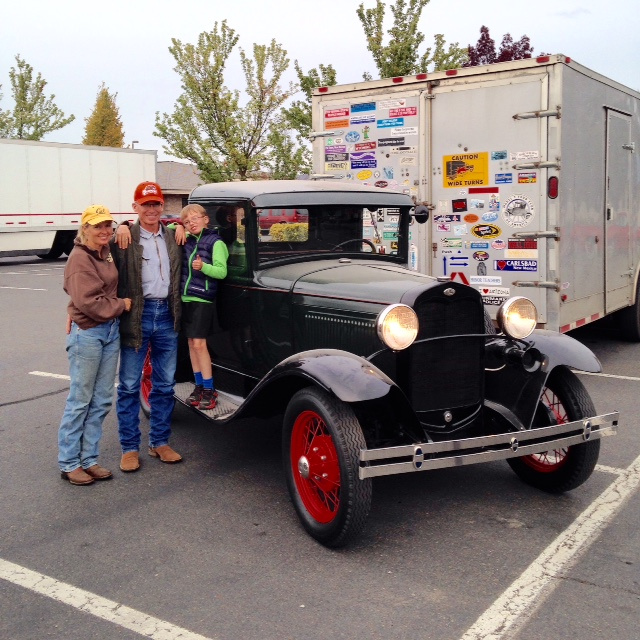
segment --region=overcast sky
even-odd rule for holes
[[[74,123],[45,137],[47,141],[81,143],[86,120],[93,108],[100,83],[104,82],[111,92],[116,92],[127,145],[137,139],[136,148],[157,149],[159,159],[168,159],[162,150],[162,141],[153,135],[156,111],[170,113],[181,88],[168,47],[172,38],[195,43],[200,32],[212,30],[214,23],[224,20],[240,34],[239,46],[250,52],[253,43],[268,44],[273,38],[287,50],[292,65],[286,81],[296,80],[292,62],[297,59],[305,71],[322,63],[334,65],[340,84],[360,81],[365,70],[377,77],[356,12],[360,0],[112,0],[108,2],[24,0],[4,4],[0,32],[0,91],[4,94],[0,107],[6,110],[12,106],[8,72],[17,53],[48,81],[47,91],[66,115],[75,114]],[[508,31],[516,41],[526,33],[536,53],[564,53],[579,63],[640,91],[640,24],[638,0],[607,2],[600,0],[479,0],[473,1],[431,0],[423,11],[420,26],[426,37],[424,46],[432,46],[434,33],[443,33],[447,42],[458,42],[461,47],[477,43],[481,25],[487,25],[497,46]],[[227,85],[241,89],[243,85],[236,46],[235,55],[228,68]],[[375,7],[375,0],[363,0],[366,8]]]

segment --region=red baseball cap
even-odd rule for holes
[[[149,202],[160,202],[164,203],[164,197],[160,187],[157,183],[148,181],[140,183],[136,188],[134,195],[134,202],[141,204]]]

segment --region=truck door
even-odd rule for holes
[[[630,145],[631,133],[631,116],[607,108],[607,143],[605,197],[605,278],[606,284],[605,309],[607,314],[629,304],[631,295],[632,269],[630,225],[630,191],[632,182]]]
[[[540,322],[546,322],[545,290],[536,285],[546,279],[546,240],[538,236],[540,231],[546,229],[546,171],[535,167],[547,160],[547,119],[528,115],[548,107],[548,75],[537,71],[528,75],[517,74],[490,78],[474,76],[448,79],[435,86],[425,108],[431,112],[427,163],[430,186],[432,240],[430,248],[431,272],[434,276],[446,275],[479,289],[488,310],[494,318],[499,305],[510,296],[525,295],[533,300],[538,309]]]

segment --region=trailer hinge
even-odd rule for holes
[[[333,179],[343,179],[345,175],[341,174],[309,174],[309,178],[310,180]]]
[[[333,130],[317,131],[313,131],[308,134],[308,138],[312,141],[320,137],[330,137],[339,136],[343,134],[345,130]]]
[[[559,240],[560,236],[559,227],[554,230],[544,231],[532,231],[516,232],[512,234],[513,237],[520,238],[549,238]]]
[[[627,144],[623,144],[622,147],[623,149],[631,151],[633,153],[635,150],[635,143],[633,142],[631,142]]]
[[[560,289],[560,281],[513,281],[512,285],[518,287],[528,287],[543,288],[552,289],[559,293]]]
[[[544,110],[528,112],[518,113],[513,116],[513,119],[517,120],[522,119],[527,119],[547,117],[555,117],[560,120],[561,116],[561,107],[562,106],[558,105],[555,110]]]
[[[550,161],[541,161],[543,162],[538,162],[520,163],[512,165],[512,168],[516,170],[534,169],[549,168],[554,168],[560,170],[561,166],[559,161],[554,162]]]

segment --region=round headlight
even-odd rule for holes
[[[505,301],[498,310],[497,319],[500,330],[510,337],[516,339],[523,339],[527,337],[532,333],[536,326],[537,320],[537,310],[532,301],[524,297],[514,297]]]
[[[401,350],[410,346],[414,341],[418,332],[418,320],[414,311],[411,307],[401,304],[393,304],[383,310],[379,315],[376,322],[376,327],[378,335],[384,344],[392,350]]]

